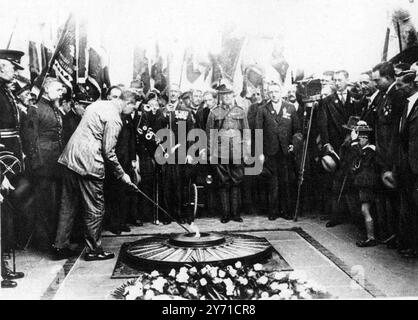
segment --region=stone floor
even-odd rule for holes
[[[316,216],[304,217],[297,222],[280,219],[272,222],[261,216],[246,216],[243,223],[231,222],[223,225],[215,218],[201,218],[196,221],[201,231],[238,231],[266,238],[294,269],[305,272],[308,278],[314,280],[325,287],[335,298],[346,299],[397,298],[418,298],[418,260],[406,260],[399,257],[396,251],[389,250],[383,245],[371,248],[357,248],[354,242],[360,238],[360,232],[356,226],[348,224],[342,225],[329,229],[325,228],[325,221]],[[0,299],[112,299],[111,292],[126,280],[110,278],[116,259],[97,262],[87,262],[81,257],[67,261],[53,261],[47,256],[29,250],[17,252],[17,269],[26,273],[25,278],[18,280],[18,287],[14,289],[0,289]],[[115,236],[107,232],[103,233],[103,244],[105,248],[116,253],[124,242],[134,241],[139,235],[169,232],[183,232],[181,228],[173,223],[167,226],[147,223],[142,227],[132,228],[131,233]],[[287,230],[278,231],[277,229],[288,229],[296,226],[303,230],[303,234]]]

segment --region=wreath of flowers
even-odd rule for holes
[[[266,299],[278,300],[285,299],[325,299],[331,297],[322,286],[307,280],[305,274],[297,271],[290,272],[264,271],[262,264],[255,264],[251,266],[245,266],[239,261],[233,266],[229,265],[225,267],[207,265],[202,268],[187,266],[183,267],[178,270],[172,269],[167,275],[154,270],[150,273],[144,273],[135,280],[128,281],[115,291],[113,295],[116,299],[135,300],[169,299],[232,300],[238,299],[243,300]]]

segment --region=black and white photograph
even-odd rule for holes
[[[256,300],[418,300],[418,0],[0,0],[0,210],[1,300],[160,300],[153,312],[167,319],[178,317],[200,319],[211,316],[260,318],[262,309]]]

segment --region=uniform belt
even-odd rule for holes
[[[0,138],[5,138],[20,137],[19,131],[15,129],[0,129]]]

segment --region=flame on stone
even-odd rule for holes
[[[200,231],[197,225],[193,222],[190,224],[190,228],[195,234],[194,238],[195,237],[196,238],[200,238]]]

